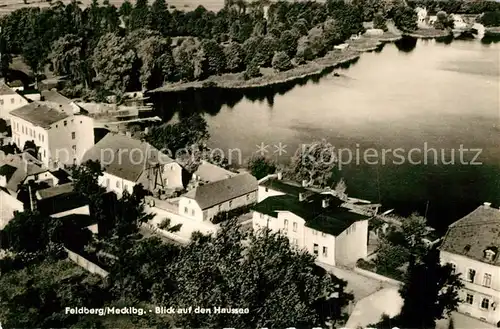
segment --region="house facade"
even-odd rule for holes
[[[9,115],[11,111],[21,107],[28,104],[28,100],[18,93],[13,89],[8,86],[3,82],[0,82],[0,118],[5,120],[10,119]]]
[[[252,220],[254,231],[266,228],[284,235],[288,238],[293,247],[307,251],[316,256],[318,261],[333,266],[340,264],[347,265],[353,265],[358,259],[367,257],[368,229],[368,216],[358,214],[341,207],[342,201],[329,195],[315,194],[308,196],[301,194],[297,197],[287,194],[268,197],[254,207]]]
[[[201,222],[210,220],[220,213],[256,203],[257,199],[257,180],[249,174],[244,173],[233,176],[229,178],[198,186],[180,197],[178,211],[180,215]]]
[[[104,187],[109,191],[116,193],[120,198],[124,191],[132,193],[135,185],[140,184],[146,189],[152,192],[162,190],[162,191],[179,189],[183,188],[182,174],[183,169],[179,164],[169,157],[159,151],[148,143],[131,137],[127,135],[108,133],[104,138],[87,151],[82,160],[84,162],[91,160],[100,162],[103,170],[103,175],[99,177],[99,184]]]
[[[460,274],[460,279],[464,283],[464,287],[460,292],[461,303],[459,304],[458,311],[467,315],[500,327],[500,259],[499,255],[500,239],[500,210],[492,207],[490,203],[486,203],[456,222],[450,225],[440,247],[441,262],[451,264],[455,272]]]
[[[43,102],[33,102],[10,112],[11,116],[12,137],[13,141],[19,148],[23,148],[26,142],[30,141],[34,142],[38,149],[38,157],[47,167],[52,168],[67,165],[79,164],[85,152],[91,148],[94,144],[94,140],[93,119],[85,115],[81,114],[66,113],[55,108]]]

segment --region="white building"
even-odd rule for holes
[[[192,176],[192,180],[197,182],[204,183],[208,183],[217,181],[229,178],[233,176],[238,175],[237,174],[203,160],[196,170]]]
[[[180,197],[179,202],[179,215],[202,222],[210,220],[219,213],[231,210],[253,204],[257,201],[257,180],[251,175],[246,173],[242,173],[229,178],[198,186]]]
[[[66,165],[78,164],[87,150],[89,150],[94,144],[94,140],[93,119],[83,114],[68,111],[64,106],[56,107],[53,103],[39,102],[33,102],[10,112],[11,117],[12,137],[13,141],[18,147],[22,149],[27,141],[33,141],[38,149],[38,157],[44,164],[50,168]]]
[[[99,161],[103,169],[103,174],[99,179],[99,183],[109,191],[115,192],[120,197],[125,189],[131,194],[135,185],[142,184],[144,188],[152,192],[159,190],[165,191],[183,188],[182,175],[183,168],[172,159],[159,151],[148,143],[123,134],[108,133],[103,139],[96,144],[87,152],[83,158],[82,163],[90,160]]]
[[[499,255],[500,239],[500,210],[491,207],[491,203],[486,203],[461,219],[450,225],[440,248],[441,263],[450,263],[454,268],[456,273],[460,273],[460,277],[465,286],[460,293],[461,302],[458,311],[500,327],[500,259]]]
[[[1,118],[6,120],[10,118],[9,113],[14,110],[28,104],[28,100],[11,88],[4,83],[0,81],[0,118]]]
[[[330,194],[308,193],[299,193],[298,197],[293,195],[287,194],[268,196],[254,207],[253,218],[253,227],[255,231],[266,227],[272,231],[279,232],[287,237],[290,241],[291,245],[297,248],[306,250],[312,254],[317,256],[317,260],[323,263],[334,266],[339,264],[352,265],[359,259],[367,257],[368,229],[368,221],[370,217],[356,213],[341,206],[343,202]]]

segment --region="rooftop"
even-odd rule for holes
[[[0,162],[0,175],[5,176],[7,181],[6,188],[12,191],[17,191],[19,186],[28,176],[37,174],[42,173],[48,171],[48,169],[44,167],[42,163],[28,153],[24,152],[19,154],[9,154],[4,157]]]
[[[184,194],[184,197],[190,198],[196,200],[201,209],[206,209],[214,206],[257,190],[258,184],[256,178],[249,174],[243,173],[244,174],[239,174],[229,178],[206,184],[197,187]]]
[[[341,233],[355,222],[368,219],[369,217],[353,212],[339,206],[343,203],[341,200],[330,195],[325,195],[315,194],[301,202],[297,197],[289,195],[272,196],[265,199],[254,207],[255,211],[277,218],[278,212],[285,211],[289,211],[305,220],[306,226],[322,232],[336,236]],[[322,204],[325,197],[328,201],[328,206],[324,209]]]
[[[27,121],[35,125],[48,128],[52,124],[64,119],[68,117],[68,115],[59,111],[44,103],[36,102],[32,102],[20,108],[14,110],[9,113],[12,115],[18,117]]]
[[[301,193],[305,195],[312,195],[314,192],[303,186],[293,181],[281,180],[274,178],[270,178],[260,183],[260,185],[273,190],[281,192],[288,195],[298,197]]]
[[[197,176],[200,180],[208,182],[213,182],[229,178],[230,177],[236,175],[236,174],[232,172],[220,167],[210,163],[203,161],[198,167],[196,171],[192,174]]]
[[[489,205],[481,205],[472,212],[454,223],[450,225],[441,245],[440,249],[452,253],[462,255],[475,260],[500,266],[500,259],[498,251],[500,247],[500,210],[494,208]],[[485,250],[495,248],[497,251],[493,259],[489,260],[485,257],[486,255]]]
[[[81,163],[91,160],[98,160],[103,166],[105,172],[110,174],[132,182],[137,182],[144,171],[150,166],[158,164],[167,164],[175,161],[159,151],[148,143],[125,135],[109,133],[90,149],[85,154]]]
[[[63,184],[52,187],[37,191],[37,196],[39,200],[41,200],[65,194],[73,193],[74,191],[73,183],[65,183],[67,184]]]
[[[16,94],[16,92],[3,82],[0,82],[0,96],[7,95],[12,95]]]

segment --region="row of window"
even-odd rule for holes
[[[466,280],[472,283],[480,284],[478,283],[480,282],[475,282],[476,278],[476,270],[469,268],[466,274]],[[481,284],[486,287],[491,287],[492,277],[493,276],[489,273],[484,273]],[[451,264],[452,268],[453,266],[453,272],[456,273],[456,265],[452,263]]]
[[[313,246],[313,253],[317,256],[319,253],[319,245],[315,243]],[[323,257],[327,257],[328,255],[328,250],[326,246],[323,246],[322,249],[322,255]]]
[[[118,188],[121,188],[121,184],[122,185],[120,180],[117,180],[115,185],[117,189]],[[106,180],[106,187],[111,187],[110,180],[108,177]],[[127,190],[128,188],[127,184],[125,182],[123,185],[123,190]]]
[[[284,221],[284,232],[288,232],[288,221],[286,218]],[[297,222],[293,222],[293,227],[292,225],[293,232],[297,232],[297,228],[298,228]]]
[[[11,104],[15,104],[15,98],[11,98],[10,101]],[[4,99],[0,99],[0,105],[4,105]],[[21,97],[19,100],[19,103],[22,103],[23,101],[23,100]]]
[[[346,233],[346,235],[350,235],[348,234],[355,232],[356,225],[355,221],[351,226],[347,228]]]
[[[488,298],[485,298],[483,297],[480,304],[480,308],[484,310],[488,310],[490,307],[491,306],[490,301]],[[467,293],[465,303],[472,305],[474,304],[474,295],[469,293]]]

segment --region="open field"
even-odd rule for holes
[[[194,10],[197,6],[202,5],[209,10],[216,11],[220,10],[224,4],[224,0],[167,0],[168,5],[173,9],[172,6],[180,10]],[[48,7],[49,3],[45,0],[27,0],[28,4],[24,4],[24,0],[0,0],[0,16],[7,14],[10,12],[23,7]],[[125,1],[123,0],[110,0],[110,3],[118,7]],[[80,0],[82,7],[88,6],[91,2],[91,0]],[[71,0],[62,0],[64,4],[70,3]],[[132,3],[135,3],[135,0],[131,0]],[[148,0],[151,4],[153,0]]]

